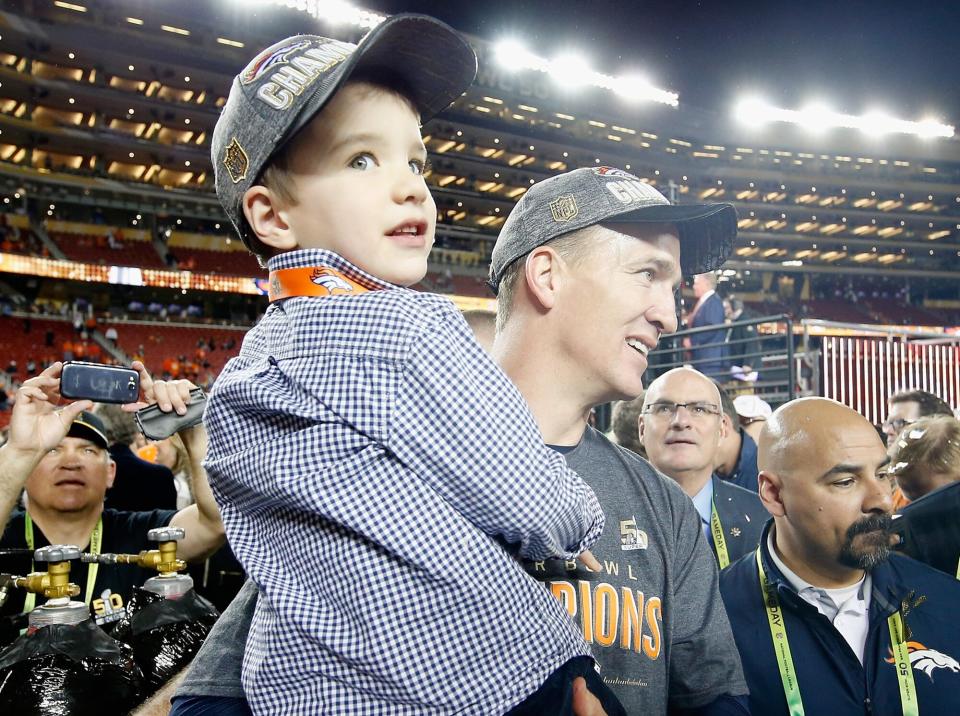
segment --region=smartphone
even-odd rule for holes
[[[139,372],[131,368],[77,361],[68,361],[63,364],[60,382],[60,392],[63,397],[71,399],[88,399],[95,402],[124,404],[138,402],[140,390]]]
[[[137,424],[141,431],[150,440],[162,440],[182,430],[193,426],[201,422],[206,402],[206,395],[201,388],[193,388],[190,393],[190,401],[187,405],[187,412],[183,417],[172,411],[168,412],[162,412],[156,403],[136,412],[135,415]]]

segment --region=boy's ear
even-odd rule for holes
[[[269,189],[261,185],[254,185],[245,192],[242,201],[242,207],[245,217],[257,239],[265,245],[280,251],[285,251],[297,248],[298,244],[289,224],[284,210],[285,206],[276,194]]]

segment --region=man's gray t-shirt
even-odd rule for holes
[[[700,527],[700,521],[691,500],[677,486],[632,452],[615,445],[590,427],[579,445],[565,455],[567,462],[593,488],[607,517],[604,533],[591,550],[604,567],[602,574],[590,573],[579,564],[557,560],[527,564],[528,572],[551,589],[582,627],[607,684],[612,688],[629,714],[667,714],[667,708],[692,708],[706,704],[723,694],[747,694],[747,688],[726,613],[719,596],[716,563]],[[245,640],[259,590],[248,580],[212,630],[178,690],[176,696],[244,697],[240,677]]]
[[[581,563],[558,560],[526,563],[528,573],[547,585],[581,627],[601,670],[601,675],[630,714],[666,714],[668,709],[685,709],[705,705],[723,694],[741,695],[748,692],[729,622],[719,594],[717,565],[700,526],[700,519],[692,503],[675,482],[664,477],[642,459],[589,427],[579,445],[565,455],[568,463],[592,487],[606,515],[605,533],[590,550],[603,566],[602,573],[589,572]]]

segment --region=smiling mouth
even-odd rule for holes
[[[636,339],[626,339],[626,344],[646,358],[649,352],[649,347],[644,344],[640,341]]]

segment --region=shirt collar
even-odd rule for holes
[[[335,269],[351,279],[371,290],[403,288],[384,281],[362,270],[338,254],[329,250],[316,248],[298,249],[281,253],[270,258],[268,262],[268,268],[270,272],[284,269],[323,266]]]
[[[696,495],[692,497],[694,505],[703,523],[710,525],[712,509],[714,488],[712,476]]]
[[[771,559],[784,578],[803,600],[811,604],[832,621],[840,611],[862,614],[866,612],[869,606],[872,582],[868,571],[858,583],[847,588],[835,589],[825,589],[811,584],[804,580],[786,565],[776,552],[774,541],[774,530],[770,529],[767,534],[767,550]]]

